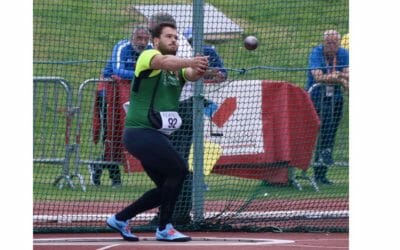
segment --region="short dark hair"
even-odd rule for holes
[[[161,23],[156,25],[154,29],[153,29],[151,33],[152,35],[152,39],[157,38],[155,37],[159,38],[162,32],[162,31],[165,27],[169,27],[174,29],[176,30],[177,28],[175,24],[168,22],[164,22],[166,23]]]
[[[154,14],[149,18],[149,23],[153,24],[153,28],[149,27],[149,31],[152,32],[152,28],[153,30],[157,24],[158,25],[162,23],[171,23],[175,25],[176,25],[176,21],[173,16],[165,12],[158,12]]]

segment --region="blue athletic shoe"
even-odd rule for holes
[[[115,215],[112,215],[112,216],[108,218],[106,222],[109,227],[119,232],[123,238],[124,240],[131,241],[139,241],[139,238],[130,232],[129,224],[128,221],[118,221],[115,217]]]
[[[156,235],[156,240],[160,241],[179,242],[183,242],[190,241],[191,239],[191,237],[185,235],[176,230],[172,225],[171,223],[167,224],[165,229],[161,231],[157,228]]]

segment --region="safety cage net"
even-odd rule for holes
[[[179,109],[183,122],[182,127],[171,135],[173,145],[187,162],[189,170],[174,211],[173,222],[177,228],[206,231],[349,231],[349,140],[348,83],[345,76],[335,82],[311,81],[313,70],[343,76],[348,72],[349,0],[304,1],[292,0],[211,0],[207,1],[81,0],[33,0],[33,40],[33,224],[35,232],[81,231],[108,231],[105,220],[154,187],[138,159],[128,153],[122,141],[126,112],[129,107],[132,77],[137,57],[132,32],[138,29],[146,32],[151,18],[161,13],[172,16],[177,26],[179,46],[177,57],[191,57],[198,53],[209,55],[209,74],[219,74],[194,82],[187,82],[182,92]],[[157,226],[158,209],[152,209],[131,219],[130,225],[137,230],[152,230]],[[325,56],[326,38],[336,38],[338,50],[334,57]],[[150,38],[143,49],[150,49],[152,45]]]

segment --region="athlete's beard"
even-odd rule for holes
[[[176,55],[177,51],[177,50],[170,49],[166,46],[162,45],[164,44],[159,44],[158,49],[163,55]]]

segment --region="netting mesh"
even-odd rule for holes
[[[179,34],[184,35],[188,28],[193,28],[193,49],[184,38],[181,44],[181,56],[189,56],[204,46],[214,49],[222,60],[227,78],[217,84],[203,83],[200,94],[191,97],[197,86],[190,82],[181,96],[180,111],[184,124],[171,138],[176,148],[188,162],[191,173],[186,179],[173,216],[175,225],[193,230],[285,230],[320,230],[329,231],[348,230],[348,94],[343,88],[335,87],[342,98],[339,104],[335,98],[311,99],[306,86],[311,49],[322,43],[324,31],[333,29],[344,35],[348,33],[348,0],[307,1],[287,0],[256,1],[252,0],[215,0],[194,2],[190,1],[62,0],[34,0],[33,5],[34,36],[33,67],[34,79],[33,106],[34,110],[33,195],[34,200],[33,223],[35,231],[86,230],[105,230],[105,219],[132,202],[154,186],[143,170],[140,162],[126,152],[121,141],[125,116],[124,105],[129,99],[131,79],[123,79],[113,72],[112,77],[104,79],[103,70],[112,57],[113,48],[121,40],[129,41],[133,27],[146,24],[150,16],[158,12],[166,12],[175,17]],[[157,208],[132,219],[131,226],[144,229],[153,228],[157,225]],[[242,42],[249,35],[257,37],[259,43],[257,50],[247,51]],[[320,179],[321,175],[334,183],[329,184]],[[202,15],[195,15],[199,9]]]

